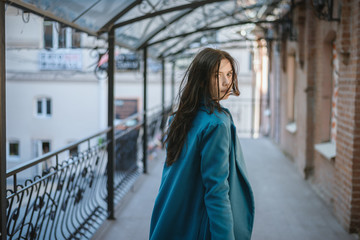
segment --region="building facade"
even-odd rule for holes
[[[271,112],[270,121],[271,128],[269,136],[275,140],[283,150],[294,162],[302,176],[309,181],[315,190],[337,217],[340,223],[350,232],[359,232],[360,228],[360,93],[359,59],[360,27],[360,5],[358,0],[334,0],[320,5],[318,1],[294,1],[293,9],[287,23],[275,25],[267,32],[273,36],[267,40],[267,55],[269,59],[269,98]]]
[[[53,151],[105,128],[107,124],[107,87],[106,70],[95,72],[99,60],[99,55],[106,52],[107,45],[106,41],[77,32],[70,28],[62,28],[58,23],[47,21],[35,15],[26,13],[9,5],[6,10],[6,43],[7,115],[7,168],[10,169],[18,165],[48,152]],[[122,100],[134,100],[137,104],[137,113],[142,109],[143,83],[143,77],[140,64],[132,70],[116,72],[115,99]],[[148,107],[152,108],[161,104],[161,72],[156,65],[150,65],[148,80]],[[166,77],[166,92],[171,93],[170,69]],[[131,54],[124,49],[117,48],[117,53]],[[170,94],[166,94],[166,102],[169,103],[171,98]],[[115,101],[121,105],[122,101]],[[121,63],[134,63],[121,61]]]
[[[45,20],[35,15],[26,13],[9,5],[6,10],[6,42],[7,116],[7,168],[10,169],[45,153],[58,149],[107,127],[107,87],[106,70],[99,68],[98,63],[104,61],[101,57],[106,51],[107,45],[106,41],[89,36],[84,33],[77,32],[70,28],[64,28],[58,23]],[[253,85],[251,57],[250,49],[240,49],[232,48],[227,50],[239,61],[239,87],[241,91],[241,98],[231,98],[225,105],[232,111],[239,129],[248,129],[252,127],[251,116],[255,114],[252,110]],[[119,106],[125,102],[137,102],[137,112],[141,112],[143,100],[143,82],[142,61],[138,61],[139,66],[130,71],[117,71],[115,75],[115,105],[120,104],[116,109],[124,109]],[[149,61],[147,101],[149,110],[161,106],[161,66]],[[171,78],[172,72],[172,63],[168,62],[165,66],[165,104],[170,104],[172,100]],[[175,80],[175,94],[177,94],[180,82],[186,70],[177,65],[174,76]],[[116,48],[116,56],[122,53],[129,54],[128,50]],[[135,62],[129,61],[122,64],[131,65]],[[243,136],[252,136],[247,131]],[[120,116],[123,114],[114,114]]]

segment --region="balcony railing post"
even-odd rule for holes
[[[108,126],[112,128],[108,133],[107,137],[109,141],[108,150],[107,177],[108,175],[107,184],[108,196],[107,200],[108,208],[108,219],[115,219],[114,214],[114,180],[115,158],[115,153],[114,122],[114,67],[115,63],[114,50],[115,39],[114,32],[114,28],[111,28],[108,34],[108,52],[109,56],[108,61]]]
[[[0,195],[0,208],[1,212],[0,221],[1,233],[0,239],[3,240],[7,239],[6,225],[7,221],[6,212],[7,207],[6,194],[6,101],[6,90],[5,67],[5,6],[5,1],[0,1],[0,92],[1,96],[0,107],[1,120],[0,137]]]
[[[144,47],[143,52],[143,60],[144,64],[143,73],[143,82],[144,80],[143,87],[143,134],[143,172],[146,173],[147,173],[147,144],[148,146],[147,139],[147,47]]]

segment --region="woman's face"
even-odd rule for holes
[[[211,81],[211,90],[210,88],[211,95],[213,99],[219,99],[223,100],[228,98],[231,92],[231,87],[233,76],[233,70],[230,61],[227,59],[222,59],[220,63],[219,71],[214,73],[212,76]]]

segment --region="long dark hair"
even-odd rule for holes
[[[174,117],[166,133],[165,143],[167,143],[167,155],[166,164],[169,166],[173,164],[178,158],[185,143],[187,134],[191,128],[192,122],[197,112],[201,102],[203,102],[206,108],[212,113],[213,113],[215,109],[221,111],[220,104],[217,102],[223,98],[213,99],[211,95],[211,79],[216,75],[217,87],[219,82],[218,75],[221,59],[227,59],[230,63],[233,71],[232,82],[227,90],[238,97],[239,93],[236,70],[236,62],[227,52],[220,50],[209,48],[205,48],[197,54],[188,68],[182,81],[180,86],[179,97],[179,105],[177,111],[173,113]],[[218,88],[217,90],[219,96],[220,96]]]

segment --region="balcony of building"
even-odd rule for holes
[[[359,238],[355,235],[351,235],[344,230],[323,201],[317,195],[310,185],[299,176],[294,165],[272,141],[267,138],[252,139],[243,137],[240,141],[242,146],[251,183],[254,191],[255,203],[255,220],[252,240],[286,240],[290,239],[297,240],[307,239],[312,240],[322,239],[333,240],[354,240]],[[94,236],[93,240],[131,239],[135,240],[148,239],[152,209],[159,188],[165,156],[164,151],[158,150],[149,161],[149,173],[140,177],[121,204],[116,209],[115,220],[107,221]]]
[[[164,159],[164,151],[161,147],[161,137],[169,114],[176,106],[175,94],[184,70],[198,50],[206,46],[235,50],[246,49],[249,54],[241,57],[239,80],[241,95],[239,99],[231,98],[222,104],[232,112],[242,145],[251,183],[255,197],[255,224],[252,239],[357,239],[360,226],[359,176],[360,171],[359,78],[359,18],[360,6],[356,0],[341,1],[289,0],[232,1],[228,0],[194,1],[139,1],[101,0],[93,3],[89,1],[40,1],[0,0],[0,89],[1,93],[0,166],[1,239],[148,239],[151,211],[158,188]],[[23,104],[29,116],[35,115],[37,121],[29,121],[25,126],[38,136],[54,127],[51,123],[37,120],[51,118],[56,98],[47,97],[51,91],[58,99],[66,95],[66,104],[76,106],[72,112],[59,111],[63,121],[56,128],[62,130],[71,125],[83,137],[71,142],[72,136],[62,136],[68,144],[50,150],[51,142],[37,137],[32,144],[37,157],[27,154],[27,161],[15,165],[13,160],[19,157],[19,141],[7,137],[7,126],[20,131],[24,120],[13,111]],[[138,92],[136,113],[120,117],[117,108],[128,98],[126,90],[122,90],[120,97],[114,93],[126,84]],[[29,89],[47,84],[54,79],[34,101],[7,101],[6,94],[10,92],[14,96],[27,96]],[[93,110],[93,106],[100,106],[94,126],[80,117]],[[17,31],[29,35],[29,42],[12,34]],[[158,74],[151,74],[151,61],[157,61]],[[72,101],[72,96],[83,96],[81,105]],[[59,90],[65,83],[71,85],[64,93]],[[136,69],[136,73],[118,71],[124,68]],[[23,25],[21,29],[10,26],[18,21]],[[156,82],[158,88],[155,92],[148,86]],[[133,53],[122,55],[119,50],[127,49]],[[92,91],[85,91],[82,87],[85,82]],[[69,122],[67,115],[79,117]],[[86,38],[78,33],[93,37],[91,41]]]

